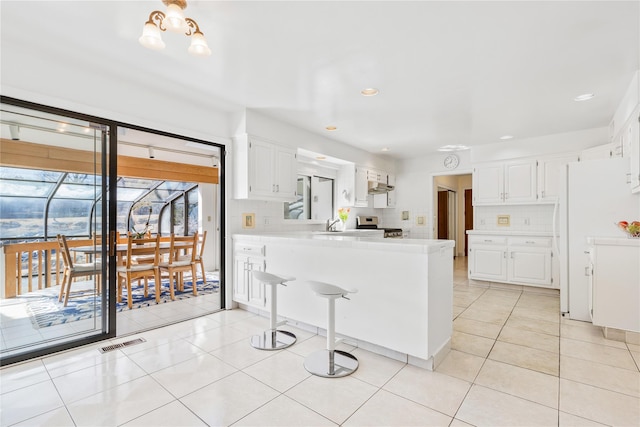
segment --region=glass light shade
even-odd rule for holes
[[[144,27],[142,36],[139,39],[140,44],[147,48],[154,50],[161,50],[165,48],[165,44],[162,40],[159,28],[155,24],[151,23],[146,23]]]
[[[204,36],[201,32],[195,32],[191,37],[191,44],[187,51],[194,56],[209,56],[211,53],[211,51],[207,44],[206,40]]]
[[[167,30],[178,33],[186,32],[187,28],[187,23],[186,23],[183,11],[178,5],[174,4],[169,4],[166,9],[165,16],[163,23]]]

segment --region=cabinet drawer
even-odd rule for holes
[[[239,254],[243,254],[257,256],[261,256],[261,257],[265,256],[265,245],[252,243],[247,243],[237,242],[234,246],[234,253]]]
[[[468,240],[469,244],[473,244],[480,245],[478,244],[487,245],[506,245],[507,241],[507,237],[495,236],[470,236]]]
[[[514,237],[509,239],[509,246],[514,246],[537,247],[541,247],[550,248],[552,245],[552,239],[549,237]]]

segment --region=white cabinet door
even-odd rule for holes
[[[274,145],[257,140],[251,140],[249,150],[249,192],[251,196],[264,197],[272,197],[275,189],[274,172],[275,156]]]
[[[368,171],[365,169],[360,167],[356,167],[355,176],[355,199],[354,206],[359,207],[368,207],[368,186],[367,175]]]
[[[297,166],[296,151],[285,148],[277,147],[275,153],[274,179],[275,189],[278,197],[291,198],[295,198],[296,194],[297,170]]]
[[[247,271],[247,267],[248,257],[241,255],[236,255],[234,258],[234,271],[233,294],[233,300],[241,302],[248,302],[249,298],[248,288]]]
[[[492,164],[488,165],[483,165],[475,167],[473,171],[473,197],[474,205],[487,204],[499,204],[503,203],[504,185],[504,169],[502,164]]]
[[[528,285],[534,284],[552,286],[551,261],[551,249],[539,247],[510,247],[508,259],[508,281]]]
[[[625,142],[629,148],[624,152],[629,154],[630,161],[629,176],[629,184],[632,192],[640,192],[640,117],[640,113],[632,116],[624,134]]]
[[[592,301],[593,311],[593,325],[615,328],[635,332],[640,332],[640,273],[638,266],[638,259],[640,259],[640,246],[616,245],[596,245],[591,249],[593,264],[592,281],[593,291]]]
[[[265,285],[261,282],[254,279],[252,271],[265,271],[265,260],[263,259],[250,257],[248,260],[247,282],[248,294],[248,300],[249,304],[259,307],[264,307],[266,303]]]
[[[506,203],[536,202],[536,162],[532,160],[526,161],[507,162],[504,167],[504,199]]]
[[[473,279],[488,280],[496,280],[503,281],[507,279],[507,272],[506,247],[498,245],[489,245],[471,244],[469,252],[469,277]]]
[[[554,203],[560,196],[560,181],[562,168],[566,167],[567,164],[571,162],[575,162],[579,160],[578,154],[542,159],[538,161],[537,170],[537,176],[538,184],[537,188],[538,194],[538,200],[541,202],[547,202]]]

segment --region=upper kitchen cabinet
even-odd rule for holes
[[[236,199],[248,199],[272,201],[293,201],[296,195],[297,163],[296,150],[249,136],[234,138],[234,194]]]
[[[531,203],[536,201],[536,160],[515,160],[506,162],[481,164],[476,165],[473,170],[473,184],[474,192],[473,201],[474,205],[516,204]]]
[[[368,207],[368,175],[369,171],[365,168],[360,166],[356,166],[355,171],[355,186],[354,207]]]
[[[554,203],[560,196],[560,184],[562,168],[571,162],[575,162],[579,161],[579,155],[577,154],[568,154],[561,156],[542,159],[537,161],[537,189],[539,202],[548,203]]]

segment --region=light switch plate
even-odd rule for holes
[[[510,215],[498,215],[497,218],[497,225],[500,226],[510,226]]]
[[[402,211],[402,220],[409,220],[409,211]]]

